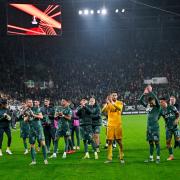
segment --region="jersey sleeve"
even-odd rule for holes
[[[123,108],[123,102],[122,101],[118,101],[116,104],[112,105],[114,110],[114,108],[117,110],[121,112],[122,112]]]
[[[139,100],[140,104],[141,104],[146,108],[148,104],[146,103],[144,99],[145,95],[143,94],[142,94]]]
[[[158,99],[156,95],[152,92],[150,94],[155,100],[157,108],[158,107],[160,107],[160,104]]]
[[[102,112],[106,112],[109,111],[110,107],[110,104],[105,104],[102,109]]]
[[[175,114],[176,114],[176,118],[179,118],[179,113],[176,107],[174,106],[172,106],[172,109]]]

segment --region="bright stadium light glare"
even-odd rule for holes
[[[82,15],[83,14],[82,10],[79,10],[79,15]]]
[[[97,10],[97,14],[100,14],[102,12],[99,10]]]
[[[94,10],[91,10],[90,13],[93,14],[94,14]]]
[[[120,12],[124,13],[125,11],[125,9],[121,9],[123,10]]]
[[[118,13],[119,11],[119,9],[117,9],[116,8],[115,13]]]
[[[89,14],[89,10],[87,9],[84,10],[84,15],[88,15]]]
[[[106,15],[107,14],[107,10],[106,9],[102,9],[101,12],[102,15]]]

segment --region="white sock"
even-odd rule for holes
[[[157,160],[160,160],[160,156],[157,156]]]
[[[150,159],[153,159],[153,156],[150,155]]]

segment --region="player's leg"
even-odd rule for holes
[[[160,163],[160,145],[159,141],[160,141],[159,135],[159,131],[155,131],[157,132],[153,132],[153,141],[156,147],[156,155],[157,153],[156,162],[157,164]]]
[[[106,139],[106,143],[104,147],[105,150],[106,148],[107,150],[108,146],[107,133],[107,126],[105,132]]]
[[[41,138],[40,140],[42,148],[43,156],[45,165],[46,164],[48,164],[47,157],[47,149],[45,141],[45,139]]]
[[[48,158],[56,158],[57,157],[58,143],[60,135],[59,137],[59,131],[57,129],[53,128],[54,129],[51,129],[53,140],[54,147],[53,148],[53,154]]]
[[[31,132],[29,137],[29,141],[31,149],[30,152],[31,150],[31,156],[32,162],[28,165],[35,165],[36,163],[36,152],[35,148],[36,136]]]
[[[28,146],[26,140],[28,138],[24,137],[21,139],[23,139],[23,143],[25,151],[24,154],[28,154]]]
[[[68,149],[67,154],[71,154],[75,153],[75,152],[71,138],[71,136],[68,136]]]
[[[50,150],[50,145],[51,139],[50,130],[49,126],[44,126],[43,128],[45,137],[45,141],[47,149],[47,152],[51,151]]]
[[[122,139],[116,139],[116,141],[119,146],[119,156],[121,163],[124,163],[124,159],[123,148]]]
[[[69,144],[69,136],[64,136],[64,140],[65,144],[64,151],[62,158],[65,159],[66,158],[66,154],[68,150]]]
[[[3,140],[4,128],[1,127],[0,130],[0,156],[4,155],[2,153],[2,144]]]
[[[159,163],[160,161],[160,145],[159,141],[155,141],[156,151],[157,156],[156,159],[156,163]]]
[[[84,150],[85,154],[88,153],[88,140],[84,139],[83,142],[84,146]]]
[[[106,163],[112,162],[112,145],[115,135],[115,128],[113,127],[109,127],[108,125],[107,130],[107,136],[108,144],[107,153],[108,153],[107,157],[107,161],[104,162]]]
[[[166,129],[166,145],[168,149],[169,153],[169,157],[167,158],[168,162],[169,160],[173,160],[174,159],[173,150],[171,143],[173,132],[170,130]]]
[[[168,162],[169,160],[173,160],[174,158],[173,151],[171,143],[171,139],[168,139],[166,142],[167,147],[169,152],[169,157],[167,158]]]
[[[154,160],[153,156],[154,152],[154,142],[151,137],[149,133],[147,139],[149,143],[149,152],[150,156],[149,154],[149,159],[146,159],[144,162],[146,163],[155,161]]]
[[[78,125],[76,128],[75,126],[75,131],[76,135],[77,145],[76,149],[79,150],[80,150],[80,127]]]
[[[49,127],[45,126],[43,128],[45,138],[45,142],[47,149],[48,152],[49,150],[49,143],[50,145],[49,141],[49,137],[48,128]]]
[[[8,139],[6,153],[8,153],[10,156],[12,153],[10,149],[11,144],[12,140],[11,132],[10,127],[6,127],[8,128],[4,128],[4,130],[6,134]]]
[[[75,145],[74,136],[75,128],[74,125],[71,129],[71,137],[73,148],[74,149],[76,149]]]
[[[176,144],[177,145],[175,146],[180,148],[180,130],[178,129],[177,128],[174,132],[174,136]]]
[[[146,163],[155,161],[154,160],[153,156],[154,152],[154,137],[153,132],[147,130],[146,135],[146,140],[148,141],[149,145],[149,158],[148,159],[144,161]]]
[[[85,155],[83,158],[84,159],[89,159],[90,158],[88,150],[88,141],[86,127],[85,126],[81,126],[80,129],[81,136],[83,140],[84,149]]]
[[[37,140],[38,146],[37,149],[38,153],[39,152],[41,148],[41,141],[39,141],[38,137]]]
[[[36,163],[36,158],[35,145],[33,144],[30,145],[31,149],[31,153],[32,163],[31,161],[30,165],[35,165]]]
[[[123,163],[124,163],[124,160],[123,155],[124,157],[123,151],[122,136],[122,127],[120,126],[116,127],[115,128],[115,137],[116,141],[119,146],[119,154],[120,162]]]
[[[94,140],[96,144],[97,149],[95,150],[98,152],[100,152],[99,148],[100,140],[99,141],[100,137],[99,139],[100,130],[100,126],[95,126],[93,132],[94,133],[93,136]]]
[[[89,129],[88,132],[88,140],[90,143],[94,152],[94,156],[96,160],[98,159],[97,146],[93,138],[93,136],[92,129]]]
[[[28,154],[28,146],[26,140],[29,136],[29,129],[24,129],[26,128],[21,127],[20,137],[23,139],[23,143],[24,149],[24,151],[25,149],[24,154]]]
[[[153,157],[154,151],[154,143],[151,139],[149,142],[149,150],[150,158],[149,156],[150,161],[154,161]]]
[[[106,141],[108,142],[107,154],[107,160],[103,163],[108,163],[112,162],[112,147],[113,141],[114,140],[110,139]]]
[[[40,146],[42,147],[43,156],[44,160],[44,164],[48,164],[47,157],[47,149],[45,141],[45,136],[44,135],[43,128],[41,127],[39,127],[36,132],[37,141],[40,142]]]

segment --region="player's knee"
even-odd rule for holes
[[[112,145],[113,141],[112,140],[108,140],[108,145]]]
[[[33,148],[36,146],[33,144],[30,145],[32,149]]]
[[[168,140],[166,143],[167,148],[170,148],[171,146],[171,144]]]
[[[155,144],[158,145],[159,145],[159,141],[155,141]]]
[[[98,134],[94,134],[94,138],[97,139],[98,139]]]
[[[149,141],[149,144],[152,145],[153,145],[153,141]]]
[[[122,145],[122,141],[123,140],[119,139],[115,141],[120,145]]]
[[[41,145],[44,146],[45,146],[45,141],[41,141]]]

